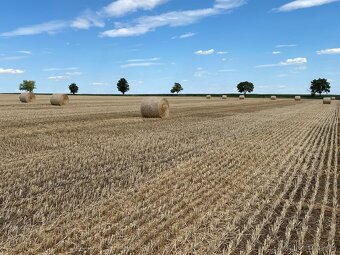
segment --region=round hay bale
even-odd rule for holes
[[[50,100],[51,105],[64,106],[62,105],[68,104],[69,100],[69,98],[67,94],[53,94]]]
[[[271,100],[276,100],[278,98],[275,96],[271,96]]]
[[[141,113],[142,117],[147,118],[165,118],[169,117],[169,109],[170,107],[167,99],[163,98],[150,97],[145,99],[144,99],[141,104]]]
[[[19,97],[19,100],[23,103],[29,103],[33,101],[34,99],[35,101],[35,95],[33,93],[29,92],[23,92],[25,93],[21,93]]]
[[[336,97],[331,97],[331,100],[336,100]]]
[[[211,95],[207,95],[206,98],[207,99],[211,99]]]
[[[227,99],[227,95],[222,95],[222,99]]]
[[[245,95],[240,95],[239,98],[240,100],[244,100],[245,99]]]
[[[323,104],[331,104],[331,98],[330,97],[327,97],[323,98]]]
[[[301,96],[295,96],[294,100],[295,98],[295,101],[301,101]]]

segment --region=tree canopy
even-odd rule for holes
[[[19,89],[19,90],[31,92],[33,92],[36,87],[35,82],[36,81],[30,80],[25,80],[20,84]]]
[[[253,83],[246,81],[245,82],[241,82],[237,85],[237,89],[239,92],[244,94],[245,96],[247,92],[249,93],[253,92],[254,88],[254,87]]]
[[[117,86],[118,91],[119,91],[124,95],[128,90],[129,92],[129,85],[126,79],[124,78],[122,78],[118,81]]]
[[[320,78],[318,79],[313,79],[315,80],[311,81],[310,90],[312,95],[315,95],[317,92],[320,96],[323,93],[329,93],[331,88],[330,83],[326,80],[328,79]]]
[[[70,91],[73,95],[77,93],[78,93],[79,87],[74,83],[73,83],[69,85],[69,89]]]
[[[184,89],[183,88],[181,85],[182,84],[177,83],[176,82],[170,91],[172,93],[177,93],[177,94]]]

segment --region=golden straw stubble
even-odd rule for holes
[[[147,118],[168,118],[169,116],[169,112],[170,108],[168,100],[164,98],[150,97],[144,99],[141,104],[141,109],[140,107],[142,117]]]

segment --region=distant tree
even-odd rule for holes
[[[24,80],[23,83],[20,84],[19,89],[20,90],[24,91],[33,92],[33,91],[36,87],[35,85],[35,81],[31,80]]]
[[[79,87],[74,83],[73,83],[69,85],[69,89],[70,91],[73,95],[77,93],[78,93]]]
[[[129,85],[126,79],[125,78],[122,78],[118,81],[117,85],[118,91],[120,91],[124,96],[126,92],[129,91]]]
[[[330,84],[326,79],[318,78],[320,79],[315,79],[312,81],[311,82],[310,91],[312,96],[314,96],[317,92],[321,97],[321,95],[323,92],[328,93],[330,92],[330,88],[331,88]]]
[[[170,92],[173,93],[177,93],[177,94],[184,89],[183,88],[181,85],[182,84],[177,83],[175,83]]]
[[[237,85],[237,88],[239,92],[244,94],[245,96],[247,92],[249,93],[253,92],[254,88],[254,87],[253,83],[246,81],[244,82],[242,82]]]

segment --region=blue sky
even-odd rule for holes
[[[32,1],[14,0],[2,2],[0,12],[0,92],[17,92],[20,82],[25,79],[37,81],[37,92],[67,92],[69,84],[75,82],[80,88],[80,93],[117,93],[116,85],[118,78],[125,77],[130,83],[130,93],[168,93],[174,82],[180,82],[184,88],[183,93],[236,93],[236,84],[246,80],[254,82],[256,93],[308,93],[309,82],[315,78],[326,78],[330,80],[333,93],[340,94],[340,0],[279,0],[275,1],[235,0],[95,0],[36,0]]]

